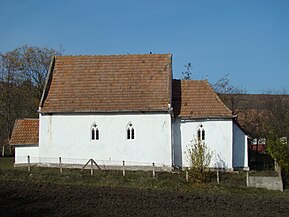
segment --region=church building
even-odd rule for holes
[[[91,158],[101,166],[106,168],[121,166],[124,160],[127,167],[143,169],[150,167],[153,162],[158,169],[169,170],[176,166],[180,168],[190,166],[188,150],[194,142],[199,141],[206,144],[212,153],[211,167],[229,170],[248,168],[247,136],[235,121],[233,114],[222,102],[206,80],[173,80],[172,75],[172,54],[145,54],[140,55],[77,56],[58,56],[53,58],[50,67],[39,108],[39,119],[28,119],[16,120],[10,144],[15,146],[15,166],[26,164],[28,155],[32,163],[41,166],[54,166],[59,164],[59,156],[63,165],[70,166],[82,166]]]

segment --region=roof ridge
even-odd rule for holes
[[[191,80],[177,79],[173,79],[173,80],[185,82],[207,82],[207,80],[197,80],[191,79]]]
[[[18,120],[39,120],[39,118],[17,118],[19,119],[15,119]]]
[[[129,54],[115,54],[99,55],[98,54],[92,55],[94,54],[90,55],[91,54],[85,55],[87,54],[81,55],[65,55],[57,56],[57,58],[68,57],[108,57],[125,56],[154,56],[163,55],[172,56],[172,54],[170,53],[157,53],[149,54],[151,53],[146,54],[148,53],[140,54],[131,54],[127,53]]]

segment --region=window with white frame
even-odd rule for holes
[[[127,127],[127,138],[128,140],[132,140],[135,139],[135,131],[133,126],[132,123],[129,123]]]
[[[205,131],[203,126],[202,123],[199,127],[197,134],[197,137],[198,141],[205,141]]]
[[[99,131],[98,126],[94,123],[91,127],[91,140],[99,140]]]

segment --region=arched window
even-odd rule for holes
[[[127,127],[127,139],[130,140],[135,138],[135,131],[132,124],[130,122]]]
[[[91,128],[91,140],[99,140],[99,130],[96,124],[94,123]]]
[[[205,139],[205,131],[202,124],[201,124],[199,128],[197,133],[197,137],[198,141],[204,141]]]

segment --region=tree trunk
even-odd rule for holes
[[[259,144],[259,138],[257,138],[256,147],[255,153],[256,155],[256,161],[258,164],[259,159],[258,146],[259,148],[258,142]]]

